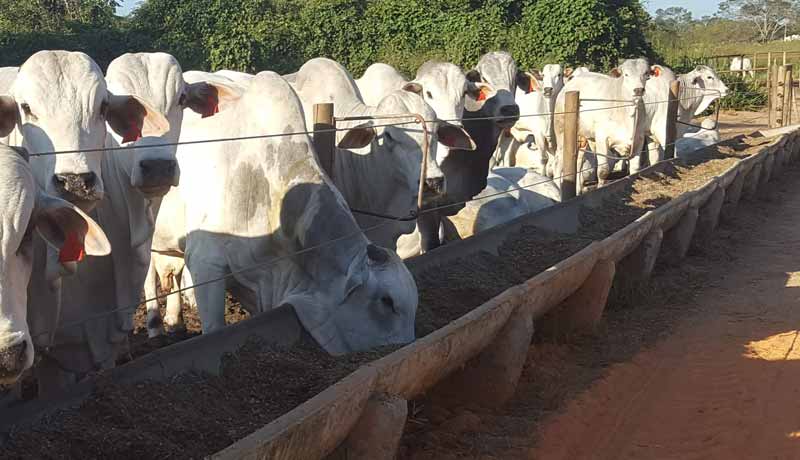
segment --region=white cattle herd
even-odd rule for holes
[[[626,60],[608,75],[549,63],[540,70],[521,71],[507,52],[489,52],[469,71],[445,62],[427,61],[410,80],[388,64],[374,64],[356,81],[341,64],[326,58],[311,59],[294,74],[183,71],[176,59],[165,53],[125,54],[112,62],[105,73],[84,53],[43,50],[16,68],[0,68],[0,198],[4,203],[0,225],[0,384],[12,384],[33,366],[41,394],[56,391],[94,371],[110,367],[127,354],[137,304],[147,297],[147,326],[150,338],[180,327],[183,301],[198,309],[204,333],[225,327],[225,290],[233,285],[249,299],[244,308],[255,314],[288,304],[320,347],[335,355],[413,340],[418,296],[415,281],[401,260],[554,204],[560,199],[565,93],[581,91],[579,186],[595,179],[601,187],[614,169],[627,165],[630,173],[661,160],[666,141],[667,103],[671,80],[683,83],[678,119],[687,124],[728,90],[712,69],[701,65],[683,76],[639,58]],[[338,131],[333,172],[322,171],[308,131],[312,125],[313,104],[333,101]],[[701,131],[680,130],[680,156],[719,140],[715,127],[705,122]],[[162,320],[156,300],[157,284],[169,295],[167,314]],[[415,215],[420,189],[424,205],[416,220],[386,218]],[[426,122],[424,131],[411,114],[421,114]],[[427,174],[421,190],[419,182],[423,165]]]

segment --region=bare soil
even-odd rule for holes
[[[597,334],[571,337],[560,343],[535,342],[529,349],[527,363],[514,399],[501,409],[492,410],[475,407],[443,408],[424,400],[414,402],[399,456],[403,460],[496,459],[713,459],[800,458],[800,401],[797,383],[800,379],[798,287],[800,283],[800,248],[797,230],[800,220],[800,198],[795,185],[800,178],[800,169],[796,166],[772,185],[766,199],[741,204],[735,221],[722,226],[709,246],[694,249],[680,267],[658,267],[651,282],[640,291],[634,302],[620,302],[612,298]]]
[[[33,426],[19,427],[0,445],[0,458],[70,458],[79,453],[81,458],[198,458],[221,449],[309,399],[362,364],[390,353],[395,347],[338,359],[326,355],[309,342],[287,351],[262,344],[250,344],[227,359],[221,376],[188,374],[165,383],[145,383],[128,387],[106,383],[89,399],[78,407],[58,412]],[[641,215],[686,190],[693,188],[730,166],[736,158],[753,153],[760,147],[737,141],[728,153],[711,152],[709,161],[696,167],[680,166],[668,175],[656,174],[640,178],[608,203],[624,206],[614,212],[585,210],[583,230],[576,236],[549,233],[530,227],[510,237],[500,249],[500,256],[482,254],[429,270],[416,277],[420,295],[417,323],[418,337],[423,336],[462,316],[502,291],[531,277],[600,238],[609,235]],[[164,344],[143,339],[143,315],[139,312],[139,334],[134,351],[146,352]],[[189,310],[186,320],[189,336],[199,330],[199,323]],[[247,316],[229,301],[229,313],[233,319]]]

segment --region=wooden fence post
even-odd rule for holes
[[[665,159],[670,159],[675,157],[676,150],[675,145],[678,131],[677,127],[679,102],[681,85],[680,84],[680,80],[675,80],[670,83],[670,89],[667,108],[666,133],[665,145],[664,147]]]
[[[785,71],[784,76],[784,97],[782,102],[783,108],[782,107],[783,126],[789,126],[791,123],[792,112],[793,78],[792,74],[793,66],[790,64],[784,66]]]
[[[786,90],[785,86],[786,70],[785,66],[779,66],[777,74],[777,80],[774,93],[775,93],[775,103],[773,109],[775,113],[775,127],[783,127],[785,118],[784,109],[785,102],[784,101]]]
[[[770,61],[767,65],[767,116],[769,120],[766,125],[772,128],[775,126],[775,93],[774,95],[775,88],[773,75],[775,74],[775,70],[772,64],[771,58]]]
[[[577,164],[578,137],[579,117],[580,97],[578,91],[571,91],[566,93],[565,98],[565,128],[563,136],[563,150],[561,192],[561,196],[562,202],[575,197],[576,195],[576,186],[577,182],[580,178],[577,171],[583,166]]]
[[[334,107],[333,103],[322,103],[313,105],[314,116],[313,121],[313,142],[322,168],[329,177],[333,178],[333,169],[335,154],[336,133],[330,130],[335,129],[334,111]]]
[[[783,53],[783,61],[782,65],[784,65],[784,67],[787,63],[787,53],[785,50]]]

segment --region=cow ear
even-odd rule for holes
[[[492,87],[485,83],[480,83],[468,82],[467,87],[466,94],[476,101],[481,102],[485,101],[493,96],[495,92]]]
[[[570,78],[572,75],[574,71],[575,70],[571,67],[567,67],[564,69],[563,76],[566,78]]]
[[[540,80],[542,79],[542,75],[540,71],[536,69],[532,69],[530,73],[537,79]]]
[[[653,65],[652,67],[651,65],[651,70],[650,72],[652,76],[658,78],[662,73],[662,69],[661,67],[657,65]]]
[[[407,83],[402,87],[403,90],[414,93],[419,94],[423,93],[422,92],[423,88],[421,84],[417,82],[412,81]]]
[[[618,78],[622,77],[622,73],[619,68],[613,68],[609,73],[610,76],[614,78]]]
[[[186,89],[185,98],[183,102],[184,107],[187,107],[199,114],[204,118],[212,116],[219,112],[221,107],[224,109],[226,105],[239,98],[240,96],[236,90],[219,83],[197,82],[186,85]]]
[[[345,149],[359,149],[367,146],[374,140],[377,134],[371,122],[367,122],[348,130],[343,138],[338,144],[338,148]]]
[[[85,255],[98,256],[104,256],[110,254],[111,246],[106,235],[97,223],[87,215],[69,202],[41,193],[37,197],[36,208],[32,222],[38,232],[47,244],[59,251],[59,261],[63,263],[81,261]]]
[[[107,106],[106,119],[111,129],[122,137],[122,143],[126,143],[136,141],[144,135],[157,136],[169,131],[169,123],[166,118],[138,97],[130,95],[110,95]]]
[[[466,78],[469,82],[478,83],[483,82],[482,77],[479,71],[475,69],[472,69],[465,74]]]
[[[532,84],[533,76],[525,72],[518,72],[516,76],[516,84],[518,88],[526,94],[532,92]]]
[[[10,96],[0,96],[0,137],[6,137],[13,131],[19,120],[19,113],[15,99]]]
[[[440,120],[437,130],[437,134],[438,142],[450,148],[472,151],[476,149],[475,143],[469,134],[461,127]]]

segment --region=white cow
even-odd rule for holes
[[[670,96],[670,85],[672,81],[679,80],[681,84],[681,90],[679,95],[678,120],[677,135],[679,139],[691,129],[687,124],[692,122],[695,116],[701,115],[712,102],[719,98],[727,95],[728,88],[718,76],[714,70],[707,66],[698,66],[689,73],[676,77],[668,67],[654,65],[651,79],[647,82],[644,100],[647,118],[646,122],[650,141],[647,147],[649,161],[651,165],[663,158],[663,151],[666,144],[666,138],[668,107],[666,102]],[[640,163],[634,157],[631,161],[631,173],[636,172]]]
[[[16,122],[19,135],[16,140],[32,154],[44,154],[54,151],[63,151],[57,155],[31,156],[31,167],[38,185],[44,192],[64,198],[86,211],[94,209],[105,194],[101,173],[106,136],[106,121],[119,135],[135,138],[152,126],[159,126],[162,119],[149,106],[133,96],[110,93],[107,88],[105,80],[97,65],[86,54],[61,51],[42,51],[31,56],[20,68],[8,92],[10,96],[4,100],[7,110],[0,112],[0,123]],[[76,269],[75,265],[59,263],[64,256],[38,238],[34,240],[35,266],[29,288],[29,313],[28,320],[36,345],[45,347],[50,346],[58,322],[61,276]]]
[[[104,233],[94,221],[72,204],[41,192],[35,181],[27,159],[27,152],[22,149],[0,145],[0,199],[3,203],[0,213],[0,316],[0,384],[13,384],[23,372],[31,367],[34,361],[33,333],[28,323],[28,285],[34,266],[33,229],[45,241],[62,255],[61,262],[67,264],[81,259],[83,255],[102,256],[109,253],[110,245]],[[6,96],[0,99],[0,112],[3,120],[0,124],[0,136],[7,136],[15,126],[7,115],[16,116],[16,104]],[[37,306],[57,313],[59,305],[51,304]]]
[[[364,103],[371,106],[377,106],[385,96],[398,89],[401,89],[409,82],[404,76],[392,66],[382,63],[375,63],[368,67],[360,79],[356,80],[356,84],[359,90]]]
[[[488,175],[486,188],[454,216],[448,218],[457,231],[459,238],[465,238],[477,233],[485,231],[524,215],[552,206],[560,200],[560,191],[550,178],[524,168],[496,168]]]
[[[337,128],[355,128],[339,133],[340,147],[335,154],[333,181],[353,209],[400,217],[407,216],[416,209],[424,138],[421,128],[410,118],[392,119],[366,121],[337,122]],[[307,125],[312,126],[313,104],[325,102],[334,102],[335,117],[373,116],[419,113],[427,120],[435,120],[437,115],[416,91],[397,89],[382,99],[378,106],[368,106],[361,101],[357,87],[348,72],[340,64],[328,59],[318,58],[311,60],[302,66],[293,85],[304,106]],[[447,192],[446,185],[442,188],[442,173],[435,159],[437,142],[447,148],[475,149],[475,143],[461,127],[441,121],[428,122],[430,153],[428,157],[425,201]],[[398,237],[413,232],[414,222],[410,221],[386,225],[370,233],[369,237],[378,244],[395,250]],[[382,219],[357,213],[356,219],[364,229],[386,221]],[[372,128],[371,125],[384,125],[392,123],[406,123],[401,125]]]
[[[190,107],[206,116],[214,115],[224,89],[202,83],[190,85],[184,82],[180,66],[173,56],[161,53],[124,54],[109,65],[106,80],[110,91],[132,94],[145,103],[152,113],[142,132],[146,137],[122,137],[109,130],[107,147],[129,146],[131,151],[109,152],[102,156],[102,178],[105,185],[105,198],[96,206],[97,219],[109,238],[113,251],[112,256],[91,259],[79,268],[76,276],[62,280],[61,292],[62,314],[60,320],[62,324],[82,323],[76,326],[62,328],[56,336],[41,370],[52,377],[48,380],[49,387],[39,386],[45,393],[74,381],[89,371],[113,366],[118,354],[127,348],[127,338],[133,327],[133,314],[140,299],[150,261],[150,246],[160,199],[173,186],[177,185],[179,176],[174,145],[162,145],[178,141],[184,108]],[[113,314],[102,315],[112,309],[116,309]]]
[[[521,117],[511,130],[508,139],[508,148],[499,148],[495,160],[495,165],[530,167],[535,169],[543,174],[553,176],[554,159],[557,145],[557,141],[554,137],[553,124],[553,113],[557,97],[563,87],[565,80],[573,74],[571,67],[563,70],[560,64],[546,64],[541,73],[535,70],[527,74],[527,87],[519,86],[516,90],[516,101],[520,108]],[[517,157],[521,146],[530,142],[530,136],[536,145],[538,152],[535,158]]]
[[[619,68],[613,70],[610,76],[594,73],[580,75],[567,83],[557,99],[556,112],[563,112],[565,105],[565,93],[572,91],[580,91],[581,103],[579,121],[579,136],[594,140],[596,145],[598,186],[604,185],[611,171],[611,160],[616,156],[629,158],[640,153],[644,142],[645,128],[644,108],[642,99],[645,93],[645,85],[651,74],[651,69],[646,59],[630,59],[622,63]],[[557,138],[562,138],[564,130],[564,115],[555,115],[555,129]],[[561,150],[563,146],[559,145],[556,160],[556,177],[563,174]],[[578,164],[583,164],[583,150],[578,150]],[[577,181],[580,192],[582,181]]]
[[[701,123],[701,129],[697,129],[691,132],[687,132],[676,141],[676,156],[685,160],[691,160],[696,156],[696,152],[712,145],[719,143],[721,139],[715,120],[708,118]]]
[[[751,78],[754,78],[754,73],[753,69],[752,62],[749,57],[736,57],[732,59],[729,70],[736,72],[741,72],[742,78],[746,75]]]
[[[417,293],[413,278],[397,256],[390,251],[371,244],[360,230],[345,201],[319,166],[313,144],[307,134],[275,138],[267,138],[236,142],[222,142],[178,147],[178,160],[183,174],[179,190],[184,206],[184,230],[171,249],[185,248],[186,264],[196,285],[195,292],[204,333],[224,327],[225,275],[229,275],[256,299],[256,305],[246,305],[254,314],[283,305],[292,305],[303,325],[322,347],[330,353],[339,354],[390,343],[403,343],[413,340]],[[281,133],[306,131],[302,104],[287,82],[273,72],[262,72],[255,77],[242,97],[213,119],[194,120],[183,125],[182,140],[237,137],[261,133]]]

